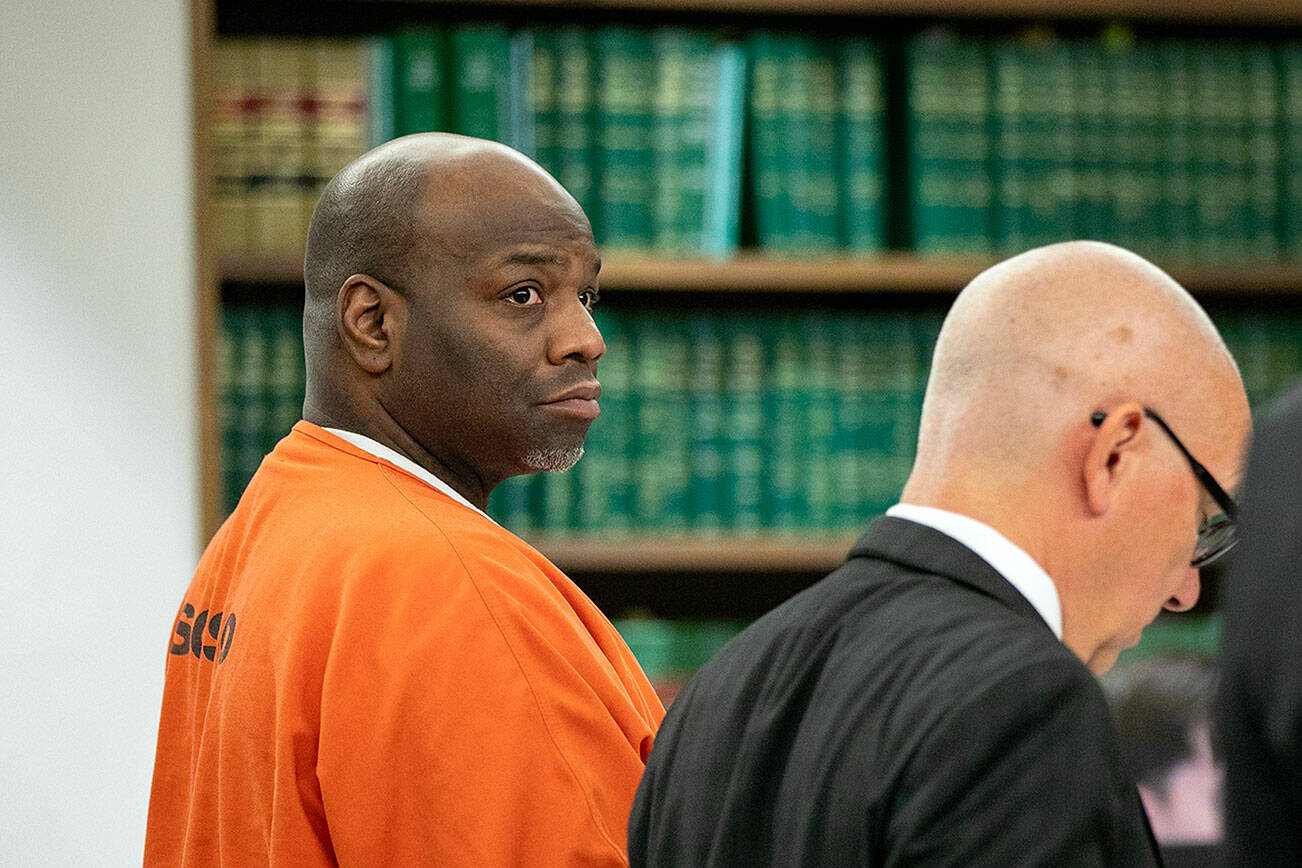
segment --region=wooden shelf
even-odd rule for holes
[[[1302,24],[1302,3],[1297,0],[1240,0],[1236,4],[1218,0],[1183,0],[1177,4],[1166,0],[1075,0],[1071,2],[1046,3],[1042,0],[478,0],[481,6],[617,10],[747,13],[810,16],[846,15],[859,16],[917,16],[955,18],[987,18],[1085,20],[1121,19],[1147,21],[1232,24]],[[439,6],[464,5],[460,0],[408,0],[409,5]]]
[[[930,259],[903,253],[867,258],[776,259],[748,252],[728,261],[696,259],[670,260],[643,254],[610,253],[605,256],[600,282],[603,291],[748,292],[866,293],[881,292],[955,293],[995,259]],[[1247,293],[1302,294],[1302,263],[1230,265],[1173,265],[1167,270],[1185,287],[1198,294]],[[218,265],[222,280],[235,282],[302,285],[302,262],[294,257],[223,256]]]
[[[578,573],[627,573],[677,571],[697,573],[759,573],[763,572],[826,573],[843,562],[858,532],[847,535],[801,537],[797,536],[660,536],[546,537],[530,537],[529,541],[564,571]]]

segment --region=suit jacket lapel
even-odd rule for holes
[[[1027,599],[994,568],[969,548],[943,533],[915,522],[883,515],[874,520],[849,553],[849,558],[864,557],[888,561],[913,570],[946,576],[978,592],[999,600],[1011,608],[1031,617],[1049,629],[1042,617]]]

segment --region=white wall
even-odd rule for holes
[[[139,865],[164,664],[172,617],[198,554],[198,512],[188,12],[185,0],[117,0],[105,4],[60,0],[6,0],[0,4],[0,441],[0,863],[7,865]]]

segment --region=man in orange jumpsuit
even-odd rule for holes
[[[511,475],[571,467],[598,408],[597,362],[606,349],[590,314],[600,265],[589,223],[575,201],[542,169],[504,146],[442,133],[399,138],[363,156],[330,181],[314,213],[307,250],[304,328],[308,377],[303,421],[266,457],[234,511],[209,545],[181,605],[171,638],[146,842],[147,865],[616,865],[625,863],[625,822],[663,708],[628,649],[603,615],[557,568],[482,512],[492,487]]]

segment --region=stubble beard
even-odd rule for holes
[[[574,446],[530,449],[525,455],[524,462],[527,468],[532,472],[544,472],[548,471],[559,472],[567,471],[574,467],[584,454],[584,446],[580,443]]]

